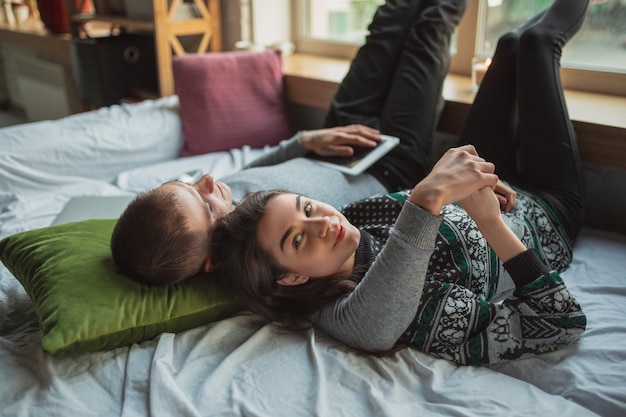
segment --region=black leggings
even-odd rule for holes
[[[358,123],[379,129],[383,133],[400,137],[401,143],[369,170],[390,192],[414,187],[431,169],[430,152],[433,137],[443,103],[441,96],[443,81],[449,68],[450,37],[465,11],[467,0],[389,0],[378,9],[368,29],[370,33],[352,63],[334,98],[325,122],[326,127]]]
[[[560,77],[560,60],[562,48],[581,26],[589,0],[556,0],[551,7],[522,26],[500,38],[491,64],[484,78],[471,109],[461,138],[463,142],[474,144],[480,156],[496,164],[496,172],[502,179],[536,194],[550,204],[572,242],[581,230],[584,212],[584,187],[582,168],[573,127],[568,115]]]

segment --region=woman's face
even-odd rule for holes
[[[269,200],[265,213],[258,224],[257,239],[262,249],[268,252],[279,264],[287,269],[310,279],[322,278],[342,273],[351,273],[354,267],[354,257],[360,238],[360,231],[347,220],[340,212],[330,205],[295,194],[281,194]]]

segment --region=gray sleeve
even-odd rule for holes
[[[280,142],[279,144],[274,147],[272,151],[256,159],[242,169],[254,167],[258,167],[275,165],[285,161],[304,156],[308,151],[301,146],[299,140],[303,132],[299,132],[291,138]]]
[[[389,239],[371,267],[356,288],[350,295],[327,306],[322,309],[316,326],[347,345],[370,351],[383,351],[391,349],[415,317],[423,288],[429,261],[435,246],[435,240],[442,220],[441,216],[435,216],[406,201],[390,235]]]

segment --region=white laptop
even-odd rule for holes
[[[127,196],[89,196],[73,197],[68,201],[63,209],[51,224],[55,225],[91,219],[117,219],[135,196],[129,195]]]

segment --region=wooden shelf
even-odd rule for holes
[[[189,52],[200,53],[222,51],[220,0],[193,0],[200,16],[192,19],[176,20],[174,15],[183,0],[169,0],[153,0],[153,20],[132,19],[124,16],[87,13],[77,13],[75,0],[65,0],[72,36],[76,37],[85,36],[81,32],[84,23],[93,21],[110,23],[128,31],[139,31],[155,33],[156,64],[158,71],[160,96],[167,96],[175,94],[172,66],[172,56],[177,55],[183,55]],[[198,48],[193,51],[186,51],[178,38],[178,36],[200,35],[201,37]]]
[[[153,32],[155,29],[155,23],[154,21],[130,19],[122,16],[112,15],[107,15],[87,13],[82,13],[71,16],[71,20],[75,23],[84,23],[92,21],[105,22],[120,26],[130,30],[136,30]]]
[[[18,25],[0,24],[0,44],[7,44],[20,48],[18,52],[5,51],[11,57],[26,54],[45,62],[63,66],[63,84],[68,102],[70,113],[76,113],[82,109],[75,83],[71,50],[71,36],[67,34],[58,34],[48,31],[40,20],[32,19]],[[21,108],[24,104],[19,97],[19,87],[15,83],[9,89],[9,98],[12,104]],[[16,68],[11,64],[7,64],[12,76],[7,73],[7,82],[16,83]]]

